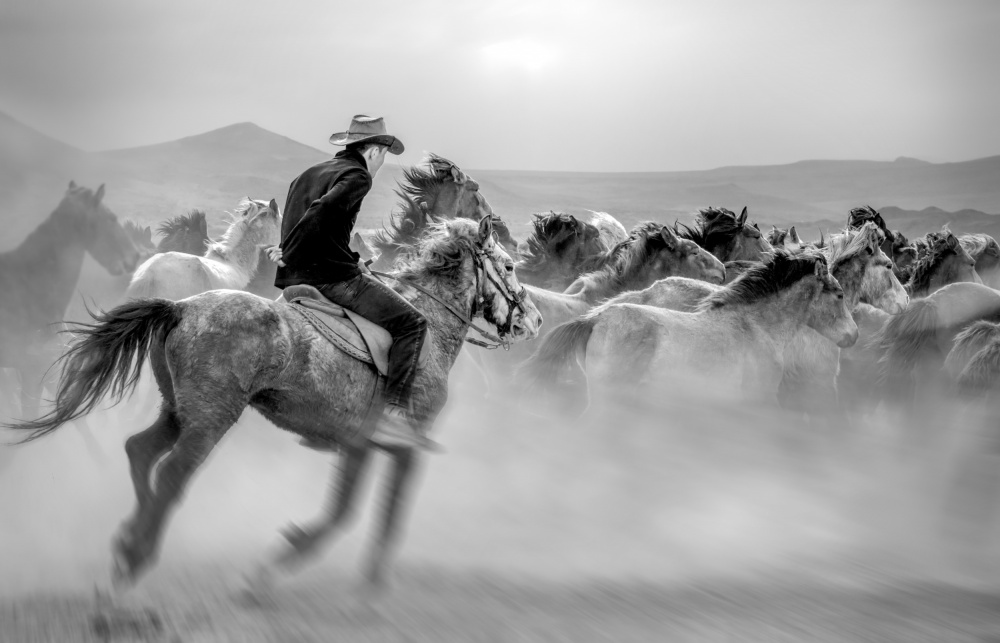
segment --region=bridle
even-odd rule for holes
[[[497,336],[476,326],[471,319],[453,306],[422,286],[410,280],[403,280],[393,275],[375,271],[370,271],[373,276],[392,279],[412,287],[431,298],[487,340],[483,341],[468,337],[464,340],[474,345],[493,350],[500,347],[509,351],[510,343],[507,337],[512,325],[515,308],[527,315],[527,310],[524,303],[527,292],[523,286],[515,293],[504,276],[496,278],[486,267],[486,263],[493,264],[488,255],[477,242],[475,246],[473,259],[476,281],[476,293],[471,316],[475,316],[476,312],[486,303],[481,291],[482,280],[489,280],[500,293],[508,305],[508,317],[503,325],[497,325]]]

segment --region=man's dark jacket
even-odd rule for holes
[[[339,152],[330,160],[311,167],[292,182],[286,201],[281,234],[282,260],[286,265],[277,269],[275,287],[282,288],[298,284],[319,285],[337,283],[356,277],[360,272],[358,267],[359,255],[350,249],[349,243],[362,201],[371,188],[372,180],[363,156],[355,150],[346,149]]]

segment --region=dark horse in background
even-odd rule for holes
[[[79,279],[85,254],[89,253],[111,275],[123,275],[133,272],[141,255],[115,216],[102,202],[104,185],[93,191],[71,182],[62,200],[48,218],[15,249],[0,255],[0,358],[0,367],[14,369],[21,377],[21,416],[28,418],[37,417],[43,376],[63,348],[56,337]]]

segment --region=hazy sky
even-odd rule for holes
[[[470,169],[681,170],[736,164],[780,163],[812,158],[858,158],[888,160],[903,155],[934,161],[955,161],[1000,154],[1000,2],[924,1],[606,1],[570,0],[430,1],[92,0],[5,0],[0,6],[0,111],[83,149],[106,149],[161,142],[245,120],[325,150],[329,133],[345,129],[353,113],[381,114],[408,149],[401,162],[414,162],[422,150],[436,151]]]

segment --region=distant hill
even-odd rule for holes
[[[785,165],[727,167],[704,171],[640,173],[587,173],[478,170],[463,167],[481,184],[482,192],[519,238],[527,232],[531,213],[553,209],[584,215],[589,209],[609,211],[629,226],[643,220],[688,221],[696,209],[712,205],[738,210],[745,205],[762,227],[794,223],[839,227],[850,207],[863,204],[890,204],[916,212],[931,204],[946,210],[1000,211],[1000,160],[999,156],[958,163],[937,164],[903,157],[893,161],[804,161]],[[104,181],[108,186],[106,202],[119,216],[150,225],[195,207],[208,211],[211,233],[218,234],[223,228],[222,212],[232,208],[241,197],[276,198],[282,206],[290,181],[305,168],[332,155],[337,148],[319,150],[246,122],[161,144],[97,153],[83,152],[25,126],[0,113],[0,195],[6,207],[0,210],[0,251],[17,243],[56,205],[69,179],[93,187]],[[396,202],[393,190],[403,171],[390,158],[380,173],[359,217],[359,226],[373,228],[382,225]],[[913,219],[914,227],[946,215],[938,211]]]

